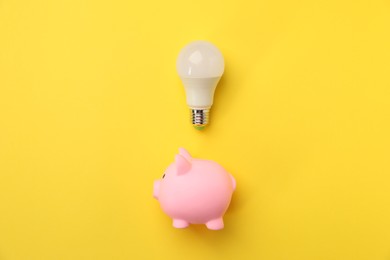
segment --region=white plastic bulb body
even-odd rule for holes
[[[192,123],[197,129],[201,129],[209,123],[209,113],[210,109],[213,104],[214,94],[217,85],[224,71],[224,58],[218,48],[209,42],[205,41],[196,41],[190,43],[183,48],[179,54],[177,61],[177,70],[185,89],[187,105],[189,106],[191,113],[191,117]]]

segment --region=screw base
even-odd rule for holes
[[[190,109],[191,119],[191,121],[193,125],[196,129],[201,130],[208,124],[209,124],[209,118],[210,110],[208,109]]]

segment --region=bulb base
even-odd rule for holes
[[[194,127],[198,130],[202,130],[206,127],[205,126],[209,124],[209,118],[210,110],[208,109],[190,109],[191,122]]]

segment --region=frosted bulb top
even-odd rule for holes
[[[181,51],[178,57],[177,62],[177,68],[179,76],[183,78],[206,78],[221,77],[224,71],[224,59],[221,53],[217,47],[210,43],[205,41],[195,41],[185,46]]]

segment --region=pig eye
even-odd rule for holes
[[[165,172],[162,177],[164,180],[165,176]]]

